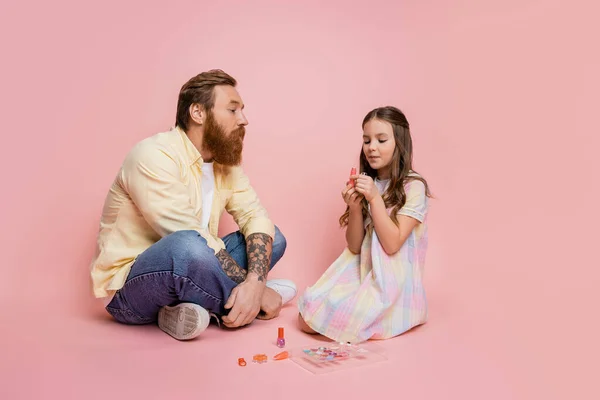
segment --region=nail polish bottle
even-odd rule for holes
[[[277,346],[281,348],[285,347],[284,330],[284,328],[279,326],[278,331]]]

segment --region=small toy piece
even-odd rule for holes
[[[345,351],[342,347],[346,346],[335,346],[331,348],[324,347],[312,348],[303,349],[303,352],[307,355],[318,361],[338,361],[348,359],[351,355],[347,348]]]
[[[245,358],[239,358],[238,361],[238,365],[241,366],[242,366],[242,367],[247,365],[245,360],[243,359]]]
[[[256,363],[262,364],[267,362],[268,358],[265,354],[258,354],[253,356],[253,362]]]
[[[289,355],[288,351],[283,351],[283,352],[276,354],[273,358],[273,359],[278,360],[283,360],[288,358],[289,356]]]
[[[277,346],[281,348],[285,347],[284,328],[279,326],[278,331]]]

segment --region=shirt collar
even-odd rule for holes
[[[194,164],[199,161],[202,163],[203,161],[201,154],[191,141],[186,133],[178,126],[174,127],[179,133],[182,139],[182,142],[184,146],[186,155],[190,166]]]

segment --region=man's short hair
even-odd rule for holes
[[[192,78],[182,86],[179,94],[176,117],[176,124],[186,132],[189,126],[189,122],[190,118],[189,109],[191,105],[197,103],[202,105],[207,112],[211,110],[214,106],[214,87],[218,85],[229,85],[234,87],[238,84],[235,79],[220,69],[214,69],[202,73]]]

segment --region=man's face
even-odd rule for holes
[[[204,125],[203,146],[212,153],[214,161],[221,164],[230,166],[239,165],[242,159],[243,141],[245,134],[245,125],[249,124],[243,113],[244,105],[236,89],[231,86],[216,86],[214,89],[215,100],[213,109],[207,111]]]

